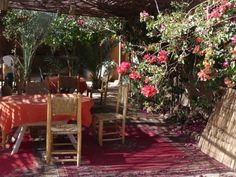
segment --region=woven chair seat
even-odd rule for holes
[[[96,89],[88,87],[87,90],[91,92],[92,91],[94,93],[102,93],[106,91],[103,89]]]
[[[118,120],[123,119],[122,114],[114,113],[96,113],[98,114],[94,114],[94,118],[98,120],[102,120],[101,119],[105,121],[114,120]]]
[[[52,134],[76,134],[77,132],[77,125],[75,124],[60,124],[56,125],[53,125],[51,128]]]

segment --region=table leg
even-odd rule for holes
[[[11,153],[11,155],[12,155],[18,152],[19,148],[24,136],[24,134],[27,128],[27,126],[21,126],[20,128],[20,132],[19,133],[16,141],[13,147],[13,149]]]
[[[6,134],[2,129],[2,140],[1,144],[3,149],[5,149],[6,139],[7,135]]]
[[[75,135],[69,134],[67,135],[73,145],[76,150],[77,148],[77,142],[74,136]]]
[[[14,142],[16,141],[19,134],[21,130],[21,127],[18,127],[15,132],[13,136],[11,137],[11,141]]]

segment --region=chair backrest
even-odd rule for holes
[[[49,92],[48,85],[46,81],[42,81],[44,82],[29,82],[26,84],[26,88],[25,90],[27,95],[42,94],[48,94]]]
[[[47,83],[49,91],[51,92],[49,93],[57,93],[58,91],[58,76],[46,76],[45,79],[46,84]]]
[[[12,89],[9,85],[5,84],[2,86],[1,93],[2,91],[2,96],[8,96],[12,95]]]
[[[65,91],[71,93],[75,90],[77,90],[77,94],[78,93],[80,89],[79,88],[79,82],[80,84],[79,76],[63,76],[59,75],[58,78],[59,76],[58,83],[58,92],[60,92],[60,93],[64,91],[62,90],[67,90]]]
[[[124,85],[121,85],[119,86],[117,99],[116,112],[119,113],[120,107],[123,107],[123,112],[122,110],[123,118],[127,117],[126,116],[127,110],[128,101],[128,97],[129,89],[128,84]]]
[[[76,116],[77,123],[80,124],[81,124],[81,100],[82,98],[80,93],[78,94],[64,94],[48,95],[47,106],[47,122],[48,126],[51,126],[53,120],[52,120],[54,116]]]

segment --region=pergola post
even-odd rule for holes
[[[1,0],[0,3],[0,11],[4,11],[7,10],[9,2],[9,0]]]
[[[4,54],[4,46],[3,31],[3,27],[1,23],[0,26],[0,77],[3,77],[1,78],[0,79],[0,86],[4,85],[3,84],[4,79],[3,76],[3,62],[2,58]],[[6,11],[1,10],[0,13],[0,19],[2,19],[6,13]],[[2,4],[2,1],[1,2]]]
[[[119,40],[118,51],[118,62],[119,66],[120,66],[122,58],[122,51],[121,44],[122,46],[121,40],[121,36],[119,36]],[[120,83],[121,79],[121,75],[122,74],[118,73],[118,83]]]

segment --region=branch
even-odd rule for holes
[[[221,21],[219,21],[219,22],[212,25],[209,27],[213,27],[218,25],[224,22],[226,22],[234,18],[236,18],[236,15],[232,16]]]
[[[158,13],[160,14],[160,12],[158,4],[156,0],[154,0],[155,2],[156,8]]]
[[[184,18],[185,20],[187,16],[194,10],[198,7],[202,5],[203,4],[208,3],[208,0],[207,0],[205,1],[204,1],[195,6],[189,10],[187,14],[186,14]]]
[[[16,38],[15,42],[22,48],[22,45]]]

